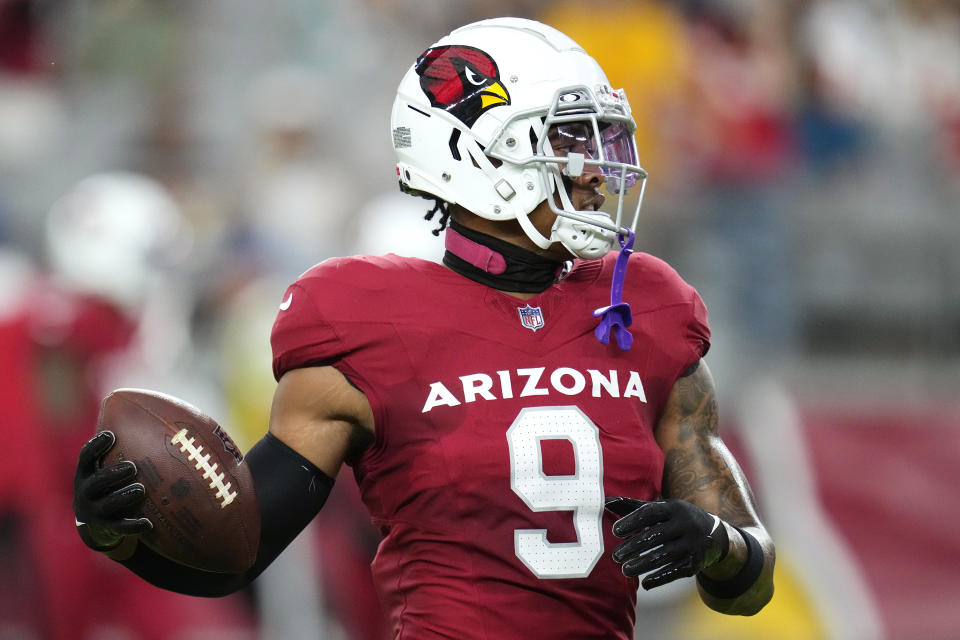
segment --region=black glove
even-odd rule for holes
[[[110,431],[102,431],[86,443],[80,451],[74,481],[74,498],[73,507],[80,536],[87,545],[97,551],[107,551],[117,546],[125,536],[143,533],[152,529],[152,524],[147,517],[129,517],[145,499],[145,489],[142,483],[133,482],[137,472],[136,465],[131,461],[124,461],[108,467],[100,467],[100,460],[115,443],[115,435]]]
[[[649,573],[642,581],[643,588],[647,590],[666,584],[682,577],[690,577],[723,559],[728,551],[729,542],[726,528],[720,518],[684,500],[642,501],[629,498],[609,498],[606,502],[607,508],[620,517],[613,526],[613,533],[618,537],[627,539],[613,550],[613,560],[620,564],[624,575],[634,577]]]

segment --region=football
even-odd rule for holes
[[[116,442],[103,458],[102,465],[107,466],[126,460],[132,460],[137,466],[136,479],[146,488],[146,499],[141,507],[142,515],[150,519],[155,528],[140,537],[140,541],[156,552],[178,563],[207,571],[237,573],[250,568],[255,560],[259,543],[260,517],[251,475],[239,448],[219,424],[186,402],[162,393],[139,389],[117,389],[102,401],[97,431],[110,430],[116,435]]]

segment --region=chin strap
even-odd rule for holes
[[[594,332],[598,341],[605,345],[609,343],[610,334],[613,334],[620,349],[627,350],[631,348],[633,340],[632,334],[625,328],[632,324],[632,316],[630,305],[622,300],[623,289],[628,262],[634,242],[634,234],[632,229],[626,239],[621,235],[617,235],[621,248],[615,264],[611,286],[610,305],[595,310],[592,316],[602,318]]]

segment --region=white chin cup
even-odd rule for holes
[[[558,241],[575,256],[579,258],[589,260],[601,258],[609,252],[614,243],[615,237],[614,233],[595,225],[578,221],[562,215],[558,215],[551,231],[551,241]],[[582,214],[591,216],[608,223],[612,222],[607,214],[600,212],[589,214],[585,212],[577,212]]]

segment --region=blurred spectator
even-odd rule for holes
[[[240,174],[239,197],[240,230],[247,251],[252,250],[266,268],[291,280],[321,259],[342,253],[342,228],[354,205],[354,190],[344,187],[363,177],[353,175],[343,166],[345,153],[332,133],[333,123],[329,121],[327,105],[332,99],[330,90],[313,71],[303,67],[285,66],[272,69],[256,79],[251,90],[250,115],[252,149]]]

